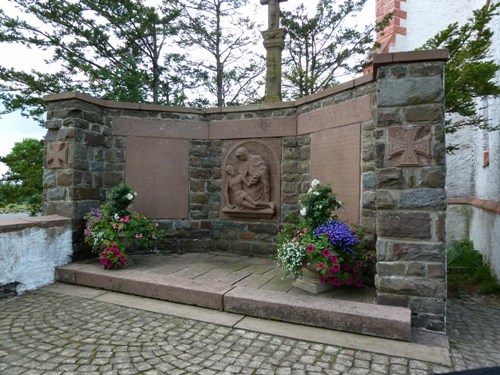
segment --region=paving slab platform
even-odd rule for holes
[[[316,295],[294,287],[291,278],[285,278],[282,270],[270,259],[249,257],[219,253],[192,253],[179,255],[132,255],[133,264],[125,270],[104,270],[96,259],[75,262],[55,269],[57,281],[73,284],[129,294],[260,318],[269,319],[378,337],[408,341],[412,341],[411,318],[411,311],[405,308],[389,306],[377,305],[373,288],[367,286],[360,288],[339,288]]]

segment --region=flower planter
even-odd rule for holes
[[[334,289],[333,285],[329,283],[321,283],[320,279],[320,275],[318,271],[311,267],[304,266],[302,270],[302,276],[296,279],[293,283],[294,287],[307,291],[311,293],[316,294],[322,293]]]

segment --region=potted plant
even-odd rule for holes
[[[337,199],[330,185],[322,185],[319,180],[312,180],[310,190],[300,198],[301,207],[300,216],[290,217],[290,222],[284,225],[277,236],[277,253],[275,258],[286,274],[291,276],[300,281],[304,276],[308,279],[315,278],[317,283],[334,287],[347,286],[361,287],[367,270],[375,260],[374,251],[363,238],[363,233],[360,227],[352,227],[338,219],[335,212],[344,205]],[[314,287],[306,290],[318,292],[328,289],[325,287]],[[300,282],[294,285],[303,286]]]
[[[107,202],[98,208],[93,208],[84,218],[86,222],[84,233],[84,242],[90,246],[93,252],[99,254],[100,263],[107,269],[124,268],[131,262],[126,252],[131,247],[139,247],[146,248],[151,246],[156,240],[162,236],[162,232],[159,228],[158,224],[152,222],[145,217],[140,215],[136,212],[127,211],[137,195],[128,185],[122,183],[113,188],[107,196]]]

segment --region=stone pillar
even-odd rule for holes
[[[363,200],[373,200],[376,208],[377,260],[377,271],[376,282],[378,303],[412,308],[412,327],[445,332],[446,280],[445,232],[446,193],[445,186],[444,99],[444,66],[447,55],[445,51],[416,52],[413,61],[410,53],[375,55],[376,85],[377,89],[375,117],[374,146],[375,157],[374,180],[375,189],[365,195]]]
[[[83,240],[83,216],[94,207],[98,207],[105,198],[106,189],[114,186],[124,180],[124,146],[122,137],[112,137],[111,120],[106,116],[105,111],[101,106],[90,102],[93,98],[77,93],[68,93],[44,97],[48,108],[46,127],[48,131],[45,139],[46,147],[46,155],[43,184],[44,188],[42,211],[44,215],[61,215],[72,219],[74,258],[78,258],[80,254],[80,245]],[[79,100],[80,96],[86,100]]]
[[[288,0],[261,0],[261,4],[265,5],[269,5],[268,20],[269,26],[268,30],[261,32],[264,39],[264,46],[266,49],[266,65],[267,69],[266,74],[266,83],[265,102],[281,102],[281,63],[282,51],[284,47],[285,34],[286,34],[285,30],[279,28],[279,19],[280,15],[279,8],[279,3]]]

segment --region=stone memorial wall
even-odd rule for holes
[[[275,236],[288,213],[298,212],[298,200],[314,177],[332,185],[339,198],[346,203],[341,218],[364,226],[368,234],[377,240],[378,272],[376,284],[379,303],[411,306],[415,327],[444,331],[446,293],[444,235],[446,196],[444,188],[444,97],[443,76],[446,54],[443,50],[375,55],[374,73],[295,101],[223,108],[197,109],[154,105],[110,102],[77,93],[51,95],[45,98],[48,106],[43,210],[45,214],[57,214],[72,218],[74,258],[86,253],[82,241],[83,216],[103,201],[107,191],[122,181],[131,185],[138,194],[133,209],[159,222],[167,235],[157,248],[163,252],[223,251],[250,255],[269,255],[275,251]]]

